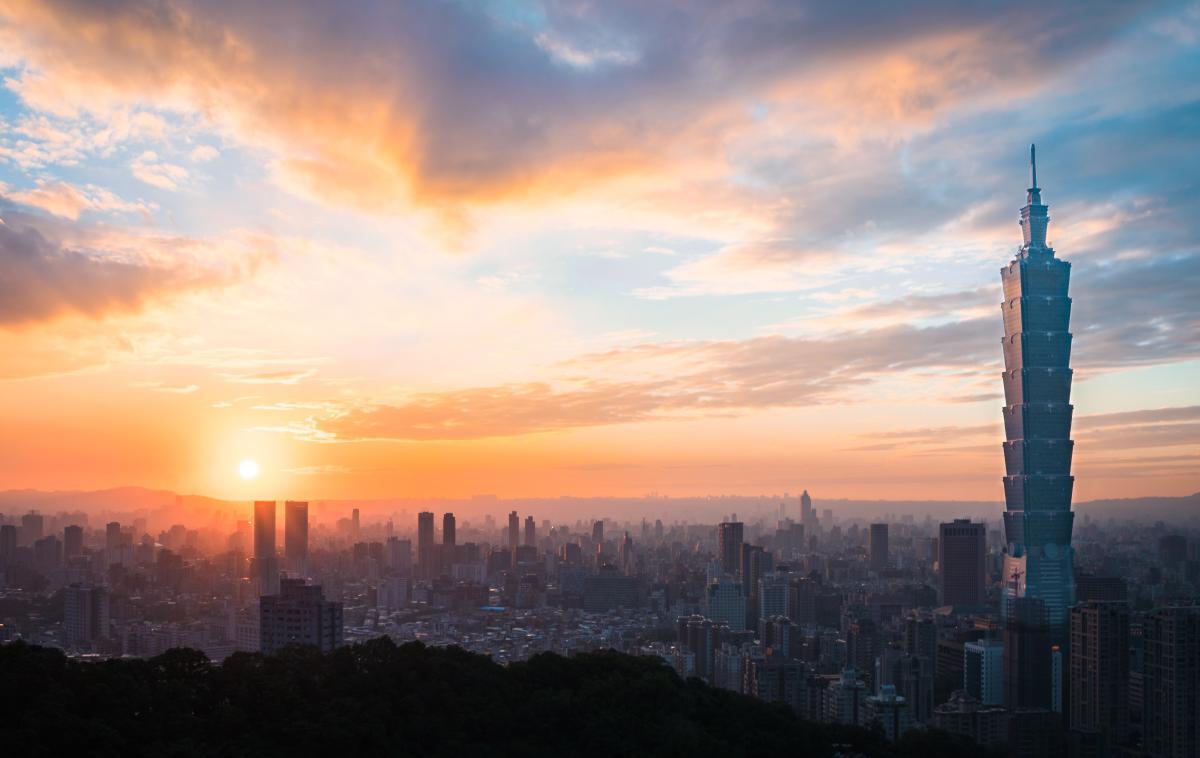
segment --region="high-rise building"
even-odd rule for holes
[[[1200,606],[1162,608],[1151,613],[1143,624],[1144,660],[1143,748],[1148,755],[1169,758],[1192,758],[1200,753]]]
[[[880,649],[879,629],[872,619],[864,617],[850,623],[846,636],[846,664],[852,666],[866,684],[869,692],[874,692],[876,659]]]
[[[532,515],[526,517],[524,524],[524,545],[529,546],[536,546],[536,528],[535,521]]]
[[[955,519],[952,523],[940,523],[938,539],[938,571],[941,604],[969,608],[983,605],[985,601],[986,557],[986,525],[981,523],[973,523],[966,519]]]
[[[969,641],[964,644],[963,680],[963,689],[974,698],[985,705],[1002,705],[1004,701],[1003,670],[1003,644],[997,640],[984,639],[973,641]]]
[[[64,528],[63,546],[64,558],[69,559],[81,556],[83,551],[83,528],[78,525],[69,525]]]
[[[422,510],[418,515],[417,540],[417,560],[420,577],[431,578],[434,573],[436,565],[433,553],[435,549],[434,524],[434,513]]]
[[[360,514],[360,509],[355,508],[352,509],[351,524],[352,536],[356,541],[360,534],[361,527]]]
[[[932,717],[934,696],[934,665],[933,660],[914,655],[896,647],[885,647],[877,659],[875,677],[876,687],[880,688],[886,685],[894,686],[897,693],[903,695],[907,701],[912,721],[920,723],[929,723]]]
[[[743,524],[739,522],[723,522],[718,525],[718,551],[722,572],[732,576],[739,574],[743,539]]]
[[[64,642],[68,648],[85,647],[109,637],[109,606],[107,590],[103,587],[74,584],[64,588]]]
[[[44,536],[44,517],[36,512],[32,512],[22,516],[21,520],[20,541],[22,545],[31,546],[39,539]]]
[[[1126,740],[1129,725],[1128,688],[1130,669],[1129,651],[1130,643],[1130,616],[1127,604],[1118,602],[1089,602],[1072,607],[1070,615],[1070,670],[1069,681],[1070,726],[1073,731],[1098,734],[1101,751],[1108,753]]]
[[[343,641],[342,603],[323,600],[321,586],[308,585],[301,579],[282,579],[278,594],[263,596],[260,601],[260,651],[266,655],[272,655],[291,645],[305,645],[315,647],[322,651],[329,651],[341,645]]]
[[[1049,217],[1037,186],[1035,154],[1031,146],[1032,186],[1028,189],[1026,205],[1020,210],[1023,244],[1015,259],[1001,271],[1004,295],[1003,320],[1005,459],[1005,529],[1008,545],[1004,561],[1002,614],[1009,615],[1017,598],[1037,598],[1043,602],[1050,634],[1064,640],[1069,607],[1074,604],[1071,497],[1073,488],[1070,391],[1072,375],[1069,361],[1072,337],[1069,328],[1071,301],[1068,293],[1071,264],[1056,257],[1045,241]]]
[[[276,554],[276,501],[254,501],[254,555],[260,594],[267,595],[277,593],[279,577]]]
[[[707,617],[716,622],[723,623],[732,631],[744,631],[746,627],[746,599],[740,582],[733,581],[726,578],[708,584],[705,599]]]
[[[0,525],[0,566],[5,566],[15,559],[16,552],[18,544],[18,531],[16,526],[11,524]]]
[[[604,539],[604,524],[603,520],[597,520],[593,522],[592,537],[592,541],[598,546],[602,546]]]
[[[889,561],[888,528],[888,523],[871,523],[870,528],[870,567],[872,571],[879,572],[886,570]]]
[[[308,551],[308,534],[309,530],[308,507],[308,501],[285,501],[285,555],[289,569],[303,573],[307,569]]]
[[[519,538],[520,522],[518,513],[514,510],[508,515],[508,546],[510,553],[516,550],[520,543]]]
[[[1053,692],[1052,650],[1054,646],[1044,601],[1040,597],[1015,598],[1004,622],[1004,636],[1003,641],[1005,706],[1011,711],[1018,709],[1051,710]]]
[[[443,527],[442,532],[443,540],[442,540],[444,546],[456,546],[456,517],[452,512],[446,512],[443,517]]]

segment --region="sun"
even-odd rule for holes
[[[238,474],[244,479],[248,480],[256,478],[259,472],[259,466],[257,462],[251,459],[244,459],[238,466]]]

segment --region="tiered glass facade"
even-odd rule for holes
[[[1001,271],[1003,288],[1005,423],[1005,527],[1008,546],[1004,568],[1004,615],[1010,615],[1014,599],[1026,597],[1042,600],[1050,627],[1065,627],[1074,596],[1071,505],[1073,478],[1070,472],[1073,444],[1070,434],[1073,407],[1069,401],[1072,373],[1069,363],[1072,336],[1069,330],[1071,300],[1068,294],[1070,263],[1057,258],[1046,242],[1048,207],[1042,204],[1034,167],[1026,206],[1020,210],[1024,242],[1015,259]]]

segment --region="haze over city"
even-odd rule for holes
[[[800,0],[400,0],[394,1],[0,0],[0,724],[0,755],[804,756],[814,758],[1197,758],[1200,743],[1200,2],[831,3]]]
[[[307,3],[174,5],[6,2],[3,11],[0,165],[0,351],[0,489],[90,490],[135,485],[222,498],[778,494],[805,486],[827,497],[1000,500],[999,270],[1019,242],[1015,213],[1028,183],[1027,144],[1037,142],[1055,244],[1073,260],[1078,500],[1200,492],[1198,444],[1196,6],[1007,3],[986,10],[953,3],[874,8],[770,4],[704,6],[501,2],[325,8]],[[237,475],[245,458],[260,465],[254,480]]]

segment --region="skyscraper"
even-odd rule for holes
[[[514,552],[519,544],[519,538],[520,522],[518,513],[515,510],[510,512],[508,519],[508,546],[510,552]]]
[[[451,512],[446,512],[443,517],[443,527],[442,531],[443,537],[443,545],[448,546],[452,546],[456,545],[456,516]]]
[[[975,641],[969,641],[964,644],[964,667],[963,689],[984,705],[1002,705],[1004,693],[1003,680],[1003,644],[997,640],[984,639]]]
[[[723,522],[718,525],[718,550],[722,571],[729,575],[737,575],[740,567],[743,538],[743,524],[739,522]]]
[[[943,523],[939,525],[938,548],[938,565],[940,601],[943,605],[970,607],[982,606],[985,600],[986,552],[986,526],[981,523],[972,523],[967,519],[956,519],[951,523]]]
[[[303,573],[306,569],[308,554],[308,501],[285,501],[285,556],[289,569]]]
[[[64,536],[63,540],[64,550],[64,558],[69,559],[82,555],[83,547],[83,528],[77,525],[69,525],[64,528]]]
[[[423,511],[418,513],[417,544],[417,560],[420,577],[430,578],[434,571],[435,563],[433,554],[434,550],[434,516],[432,512]]]
[[[524,524],[524,546],[536,546],[536,526],[534,518],[531,515],[526,517]]]
[[[1074,602],[1071,499],[1074,480],[1070,473],[1073,442],[1069,439],[1073,409],[1069,402],[1072,373],[1069,363],[1072,334],[1068,331],[1071,303],[1068,294],[1070,263],[1057,258],[1046,242],[1049,209],[1042,202],[1036,176],[1035,151],[1031,146],[1032,183],[1020,215],[1024,241],[1015,259],[1001,271],[1005,301],[1002,305],[1005,407],[1003,411],[1006,439],[1004,444],[1007,553],[1004,560],[1002,613],[1008,616],[1017,597],[1042,599],[1051,635],[1064,639],[1068,610]]]
[[[1155,611],[1144,622],[1143,631],[1145,648],[1143,748],[1150,755],[1182,758],[1196,756],[1200,750],[1200,657],[1200,606],[1162,608]]]
[[[82,647],[109,637],[109,600],[106,588],[87,585],[72,584],[63,590],[64,625],[64,641],[68,648]]]
[[[872,571],[881,572],[887,568],[889,557],[888,534],[888,523],[871,523],[870,528],[870,566]]]
[[[603,520],[596,520],[593,524],[593,535],[592,533],[593,542],[598,546],[602,545],[604,541],[604,524]]]
[[[254,528],[256,576],[259,582],[260,595],[274,594],[278,588],[278,572],[276,564],[276,501],[254,501]]]
[[[1070,699],[1070,725],[1073,730],[1099,735],[1102,752],[1109,753],[1126,738],[1128,729],[1129,631],[1130,613],[1124,602],[1091,602],[1075,606],[1070,613]]]

